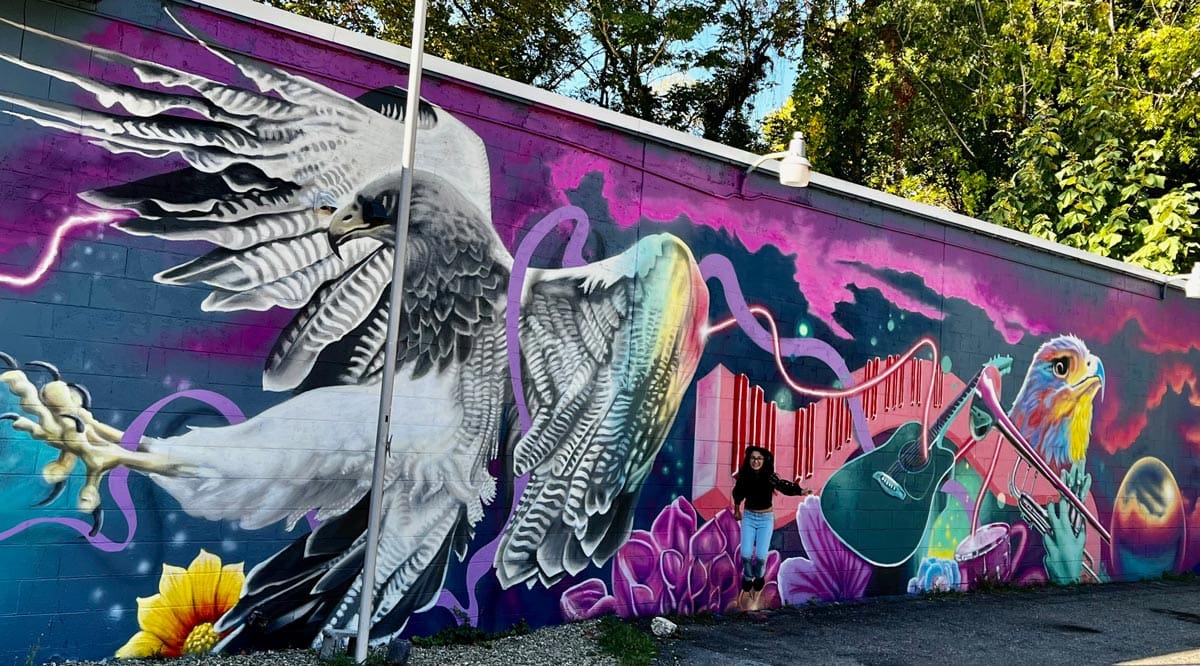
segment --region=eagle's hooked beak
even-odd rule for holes
[[[1104,367],[1102,361],[1097,357],[1092,355],[1087,358],[1086,365],[1088,372],[1075,386],[1083,387],[1094,380],[1098,385],[1098,391],[1101,402],[1104,396],[1105,380],[1106,380]]]
[[[368,228],[364,220],[363,221],[357,205],[353,205],[338,211],[334,211],[327,230],[328,244],[335,257],[342,258],[340,252],[340,246],[352,238],[354,233]]]
[[[385,207],[379,202],[358,197],[354,202],[332,213],[327,233],[329,246],[334,254],[341,258],[339,247],[352,239],[371,235],[376,230],[387,226],[391,223]]]
[[[1094,376],[1098,377],[1100,384],[1099,396],[1101,401],[1104,399],[1105,379],[1105,373],[1102,361],[1097,357],[1091,356],[1088,361],[1089,366],[1092,370]]]

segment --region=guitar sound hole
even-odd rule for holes
[[[913,473],[919,472],[929,465],[930,460],[929,457],[922,459],[920,441],[907,444],[898,457],[898,461],[905,472]]]

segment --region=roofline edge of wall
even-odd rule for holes
[[[738,166],[748,166],[757,159],[758,155],[519,82],[430,55],[424,54],[424,69],[438,76],[468,83],[498,94],[587,119],[607,127]],[[1027,234],[1019,231],[819,173],[813,173],[810,186],[866,203],[1003,241],[1026,246],[1043,252],[1162,285],[1182,289],[1182,285],[1167,283],[1171,276]],[[410,48],[312,19],[252,0],[172,0],[172,2],[214,10],[242,20],[257,21],[407,66]],[[777,175],[777,167],[768,161],[758,168]]]

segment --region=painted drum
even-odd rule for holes
[[[961,542],[956,549],[955,560],[959,566],[961,574],[960,588],[966,590],[977,586],[980,581],[1003,582],[1008,581],[1013,572],[1013,564],[1021,559],[1027,540],[1027,532],[1024,525],[1019,524],[1013,525],[998,522],[984,525]],[[1013,543],[1014,539],[1018,542],[1014,550]]]

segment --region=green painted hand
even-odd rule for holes
[[[1072,516],[1077,512],[1068,500],[1062,499],[1045,506],[1052,531],[1045,536],[1046,554],[1043,559],[1043,564],[1050,581],[1057,584],[1073,584],[1080,580],[1082,573],[1083,559],[1086,542],[1086,525],[1081,520],[1077,530]],[[1084,469],[1085,461],[1079,461],[1068,471],[1062,473],[1063,482],[1082,500],[1086,501],[1092,481],[1091,477]]]

